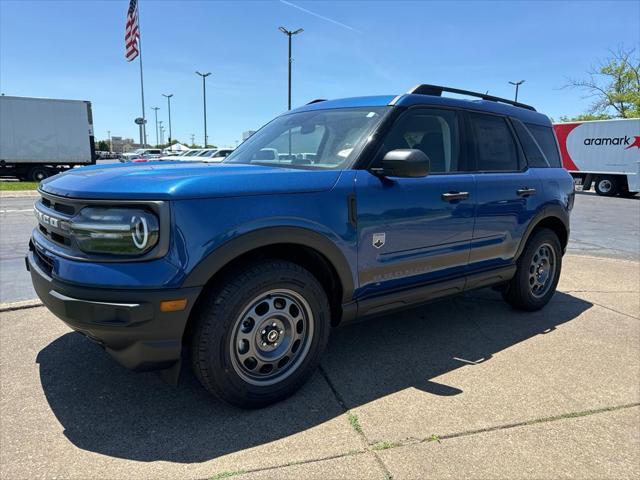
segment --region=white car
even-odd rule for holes
[[[217,149],[202,155],[198,156],[197,159],[206,162],[213,163],[222,162],[229,154],[233,152],[233,149],[229,148],[220,148],[222,149]]]
[[[162,149],[145,149],[141,148],[133,151],[122,154],[120,160],[122,162],[128,162],[137,160],[140,161],[154,160],[160,158],[162,155]]]

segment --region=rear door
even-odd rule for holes
[[[430,174],[423,178],[381,178],[364,169],[357,172],[356,195],[358,226],[358,259],[361,296],[375,295],[393,290],[411,287],[439,279],[461,277],[466,270],[473,228],[475,201],[475,182],[473,174],[468,171],[468,154],[462,141],[464,126],[460,112],[455,110],[422,108],[410,109],[397,119],[376,157],[377,162],[390,150],[412,148],[421,150],[431,159]]]
[[[530,221],[542,206],[542,185],[535,169],[529,169],[509,118],[498,115],[474,112],[467,112],[468,126],[472,138],[475,175],[477,187],[477,201],[476,218],[469,260],[469,272],[478,271],[507,265],[513,262],[522,237]]]

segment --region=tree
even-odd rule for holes
[[[587,113],[573,119],[633,118],[640,117],[640,57],[635,48],[627,49],[620,47],[615,51],[611,50],[608,58],[599,61],[596,67],[592,67],[587,73],[590,77],[586,79],[569,79],[566,87],[583,89],[587,94],[585,98],[593,98],[594,102]]]
[[[102,140],[101,139],[98,143],[97,151],[109,151],[109,145],[106,141]]]

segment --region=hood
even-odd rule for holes
[[[147,163],[113,164],[76,168],[50,178],[41,183],[40,188],[47,193],[67,197],[91,199],[145,199],[162,200],[276,194],[318,192],[331,189],[340,176],[340,171],[332,170],[305,170],[249,165],[180,162],[151,162]]]

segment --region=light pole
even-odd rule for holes
[[[519,86],[525,82],[525,80],[521,80],[516,82],[509,81],[508,83],[515,86],[515,100],[517,103],[518,97],[518,92]]]
[[[304,30],[300,28],[294,31],[287,30],[285,27],[280,26],[278,29],[288,37],[288,110],[291,110],[291,81],[292,73],[292,36],[303,32]]]
[[[191,134],[191,145],[195,145],[195,135],[193,134]]]
[[[157,111],[161,108],[157,107],[152,107],[152,110],[154,110],[155,116],[155,120],[156,138],[156,148],[159,144],[158,135],[158,122]]]
[[[164,145],[163,132],[163,121],[159,121],[157,122],[160,134],[160,144]]]
[[[171,107],[170,109],[171,103],[171,98],[174,94],[163,94],[161,95],[167,98],[168,106],[168,111],[169,131],[169,136],[168,141],[169,139],[169,145],[171,145],[172,134],[171,117]]]
[[[108,131],[109,147],[109,151],[111,152],[113,151],[112,144],[111,133],[109,129]]]
[[[208,147],[207,146],[207,131],[206,98],[206,84],[205,80],[211,73],[209,72],[205,73],[201,73],[197,71],[195,73],[202,77],[203,85],[203,99],[204,121],[204,148]]]

